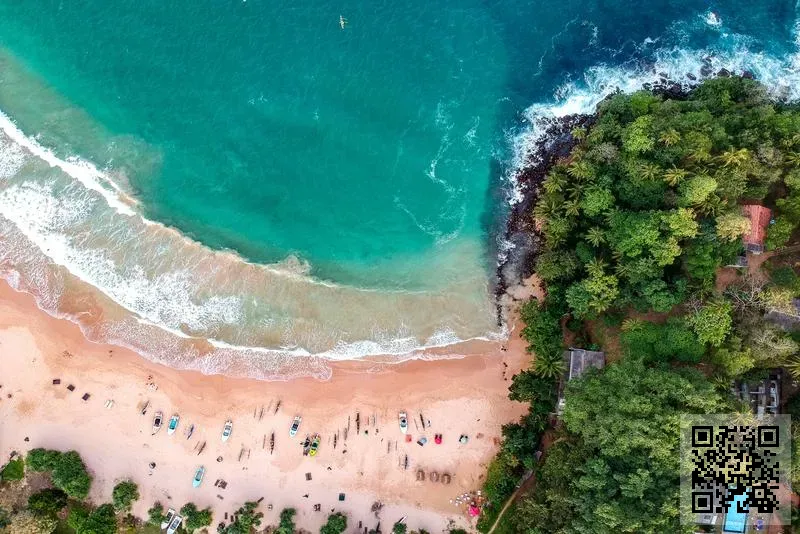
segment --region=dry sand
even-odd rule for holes
[[[215,509],[215,523],[246,501],[264,497],[265,524],[276,524],[281,508],[296,507],[298,526],[315,532],[333,509],[349,513],[351,527],[375,525],[378,521],[369,509],[376,500],[385,504],[379,518],[386,528],[405,515],[410,529],[443,530],[451,519],[464,528],[470,526],[463,510],[449,502],[462,493],[478,489],[499,441],[501,425],[518,419],[527,408],[506,398],[511,376],[529,363],[524,344],[515,333],[504,346],[484,344],[483,354],[462,359],[412,362],[388,366],[337,364],[330,382],[301,379],[288,382],[261,382],[173,370],[147,361],[126,349],[88,342],[75,324],[51,317],[38,309],[30,295],[15,292],[3,282],[0,286],[0,464],[13,452],[38,447],[78,450],[94,477],[91,499],[108,503],[114,483],[129,477],[139,485],[142,496],[133,511],[142,518],[155,500],[177,509],[188,501]],[[179,430],[169,437],[165,428],[151,436],[154,412],[162,411],[166,422],[174,412],[181,416]],[[300,441],[313,432],[322,435],[317,457],[302,457]],[[452,484],[415,481],[416,469],[452,474]],[[398,426],[398,411],[407,410],[412,441],[406,444]],[[291,439],[287,430],[294,415],[304,417],[298,435]],[[190,483],[199,465],[206,466],[205,480],[197,490]],[[220,440],[225,419],[234,421],[233,434],[226,444]],[[269,453],[269,435],[275,432],[275,454]],[[191,440],[184,433],[191,423],[196,427]],[[226,490],[214,486],[217,478],[228,482]],[[471,437],[465,446],[457,442],[461,433]],[[149,401],[150,407],[145,417],[140,414],[142,404]],[[423,448],[415,443],[423,435],[429,440]],[[435,433],[443,434],[443,444],[434,444]],[[361,419],[361,433],[356,434],[356,413]],[[206,447],[198,456],[197,447],[205,441]],[[107,400],[115,401],[111,410],[104,407]],[[421,429],[420,413],[425,418],[426,430]],[[347,494],[344,502],[337,500],[340,492]],[[401,465],[408,456],[408,470]],[[339,434],[335,450],[333,436]]]

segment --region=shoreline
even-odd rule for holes
[[[525,413],[526,405],[508,400],[507,391],[511,376],[528,365],[529,356],[516,328],[506,346],[494,345],[494,349],[460,359],[417,360],[386,366],[369,362],[333,362],[334,376],[327,382],[308,377],[282,383],[175,370],[152,362],[124,348],[87,341],[77,324],[50,316],[36,306],[33,296],[1,283],[0,294],[0,414],[7,423],[0,432],[0,453],[4,459],[14,450],[22,452],[34,447],[73,448],[81,453],[95,479],[90,497],[96,502],[108,502],[113,484],[129,476],[139,485],[142,495],[133,512],[142,517],[155,500],[176,508],[189,501],[215,509],[215,523],[246,501],[265,497],[265,525],[276,523],[281,508],[292,505],[298,509],[298,525],[313,530],[323,523],[331,508],[348,512],[352,526],[359,521],[370,527],[376,520],[369,510],[373,501],[385,503],[380,519],[386,524],[408,514],[410,528],[443,529],[450,520],[468,528],[465,512],[449,502],[460,494],[479,489],[489,461],[496,452],[502,426]],[[181,414],[181,426],[175,436],[149,435],[154,411]],[[433,426],[423,431],[409,424],[413,442],[404,442],[397,426],[397,413],[403,409],[411,416],[422,412]],[[304,459],[298,447],[306,432],[323,436],[318,457]],[[453,474],[450,486],[414,480],[417,468]],[[202,463],[207,468],[206,481],[195,491],[189,483],[196,467]],[[218,435],[226,418],[234,420],[234,436],[224,445]],[[296,439],[288,438],[289,420],[297,413],[304,417]],[[261,447],[273,431],[277,439],[274,455]],[[281,408],[258,419],[254,414],[280,400]],[[355,413],[368,422],[355,436]],[[191,423],[198,428],[189,442],[182,434]],[[202,440],[208,444],[199,457],[191,447]],[[229,482],[225,491],[212,486],[219,477]],[[429,440],[424,448],[414,443],[423,432]],[[140,416],[140,404],[150,400],[148,415]],[[433,433],[443,433],[443,445],[433,444]],[[467,445],[458,444],[459,434],[471,436]],[[349,417],[351,425],[347,441],[342,440]],[[337,502],[339,491],[347,494],[346,502]],[[399,466],[407,453],[409,469]],[[158,465],[152,474],[147,466],[152,460]],[[106,400],[115,400],[111,410],[104,408]],[[332,438],[338,433],[338,446],[333,449]],[[313,512],[313,504],[321,504],[322,512]],[[87,401],[80,400],[84,392],[91,395]],[[70,394],[65,385],[77,386]]]

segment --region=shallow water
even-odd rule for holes
[[[716,69],[750,70],[780,98],[798,98],[797,7],[788,2],[732,3],[711,7],[703,1],[652,2],[641,12],[625,2],[486,2],[335,3],[319,0],[302,4],[203,0],[182,7],[156,1],[15,2],[0,0],[0,127],[0,271],[17,286],[36,293],[43,308],[82,320],[89,335],[129,345],[171,365],[273,378],[289,374],[325,374],[325,360],[383,354],[404,358],[416,348],[499,336],[491,290],[499,228],[508,203],[515,200],[514,171],[529,158],[541,118],[591,110],[603,96],[618,88],[632,91],[664,74],[680,82],[701,76],[704,57]]]

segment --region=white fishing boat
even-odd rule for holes
[[[175,414],[170,418],[167,429],[167,433],[168,435],[172,435],[176,430],[178,426],[179,422],[179,414]]]
[[[303,419],[299,416],[295,416],[295,417],[290,428],[290,429],[289,433],[291,437],[294,437],[297,433],[302,420]]]
[[[166,530],[167,534],[175,534],[180,527],[182,523],[183,519],[181,515],[175,515]]]
[[[225,442],[228,440],[232,433],[232,421],[228,419],[225,423],[222,434],[222,441]]]
[[[155,435],[159,431],[163,424],[163,414],[161,411],[157,411],[154,416],[152,430],[152,434]]]
[[[407,416],[406,412],[400,412],[399,415],[399,424],[401,431],[404,435],[408,433],[408,423]]]
[[[165,520],[161,522],[160,527],[163,530],[169,527],[176,513],[175,509],[169,508],[166,514],[165,519]]]

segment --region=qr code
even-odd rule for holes
[[[788,476],[790,468],[790,433],[788,416],[779,416],[743,424],[726,415],[693,416],[691,423],[682,428],[682,499],[689,499],[688,505],[696,523],[699,517],[710,517],[716,514],[756,518],[763,522],[768,516],[770,524],[783,524],[781,517],[789,517],[789,501],[787,497],[790,493]]]

